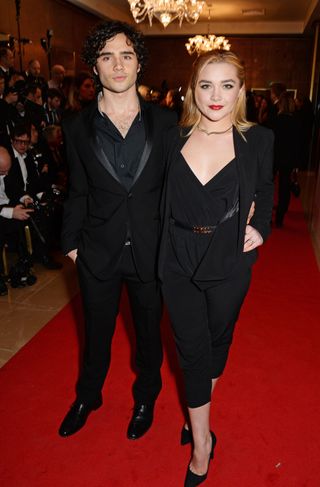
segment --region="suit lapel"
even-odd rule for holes
[[[149,158],[152,149],[153,141],[153,136],[154,132],[153,127],[153,116],[152,111],[150,106],[145,105],[142,113],[145,131],[146,137],[145,143],[143,151],[135,176],[133,180],[132,186],[134,185],[140,176]]]
[[[93,104],[92,110],[91,110],[85,120],[89,134],[89,144],[97,159],[100,163],[117,182],[123,187],[120,180],[100,142],[99,137],[95,134],[93,129],[94,125],[94,117],[97,107],[97,102]],[[153,136],[154,132],[153,127],[153,116],[151,107],[146,104],[142,113],[146,135],[146,139],[140,160],[132,185],[135,184],[142,172],[149,158],[153,144]]]
[[[119,184],[121,184],[120,180],[108,158],[105,152],[98,136],[94,130],[94,118],[97,108],[97,101],[92,104],[92,108],[85,119],[85,121],[89,135],[89,144],[98,161]]]
[[[121,184],[121,182],[114,168],[110,162],[108,157],[106,153],[103,149],[102,143],[101,142],[97,134],[90,138],[90,142],[93,150],[98,160],[102,165],[111,175],[115,180]]]

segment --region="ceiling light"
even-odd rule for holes
[[[213,34],[208,34],[207,36],[197,35],[193,37],[188,39],[188,43],[185,44],[187,50],[190,55],[196,53],[199,55],[206,52],[218,49],[226,50],[230,50],[231,45],[227,39],[223,36],[217,36]]]
[[[190,23],[195,24],[198,20],[204,5],[206,1],[198,0],[128,0],[133,17],[136,23],[141,23],[147,16],[151,27],[153,17],[157,18],[163,25],[165,27],[174,20],[178,18],[180,27],[181,27],[183,20],[185,20]]]
[[[209,9],[208,18],[208,35],[197,35],[188,39],[188,41],[185,45],[189,54],[191,55],[195,53],[199,55],[206,52],[214,50],[230,50],[231,46],[228,40],[223,36],[218,36],[209,33],[210,31],[211,9],[212,4],[208,4]]]

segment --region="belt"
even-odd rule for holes
[[[196,234],[212,234],[216,228],[218,226],[210,226],[212,225],[204,226],[192,226],[178,221],[174,219],[171,219],[170,222],[172,224],[179,228],[189,231]]]

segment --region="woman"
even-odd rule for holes
[[[269,234],[273,199],[272,166],[273,136],[271,131],[246,121],[245,114],[246,94],[244,80],[244,69],[236,55],[229,51],[213,51],[199,57],[195,63],[187,92],[181,126],[168,133],[167,147],[168,167],[162,217],[163,225],[159,263],[159,274],[163,284],[163,292],[172,322],[180,364],[184,374],[189,420],[182,430],[181,443],[193,442],[193,454],[187,470],[185,487],[197,486],[206,479],[210,459],[213,455],[216,439],[209,426],[211,394],[225,366],[235,324],[243,301],[248,290],[252,265],[256,258],[256,247],[262,244]],[[255,212],[248,225],[249,212],[253,199],[255,203]]]
[[[75,78],[73,83],[70,87],[68,92],[68,96],[65,108],[64,117],[74,113],[78,112],[84,108],[94,100],[96,95],[94,81],[92,77],[89,73],[85,72],[80,72]]]

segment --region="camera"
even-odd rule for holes
[[[26,205],[25,206],[26,209],[34,209],[35,211],[39,210],[37,211],[41,210],[41,206],[39,201],[36,200],[31,203],[29,203]]]

